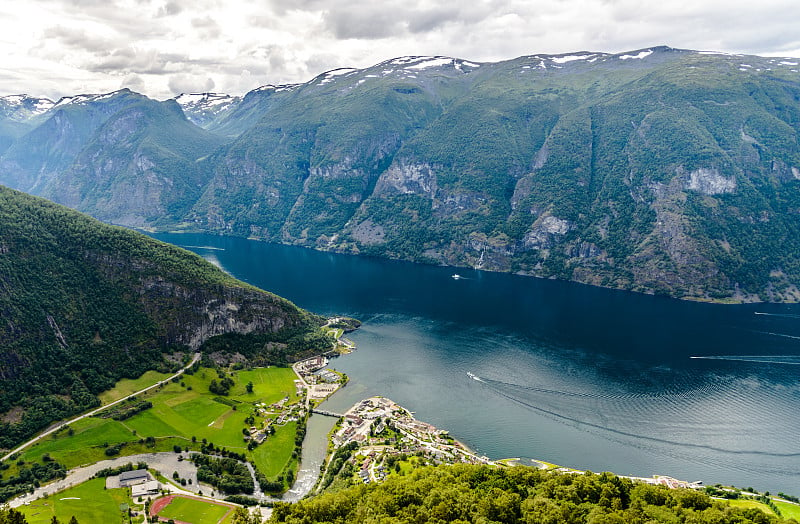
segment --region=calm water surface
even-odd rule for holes
[[[386,395],[490,458],[532,457],[576,468],[644,476],[664,474],[679,478],[800,494],[800,306],[775,305],[723,306],[691,303],[552,281],[457,269],[464,279],[452,280],[453,269],[339,255],[233,238],[188,234],[158,234],[157,238],[191,249],[241,279],[288,298],[300,306],[323,315],[344,314],[363,320],[363,327],[351,336],[359,350],[331,364],[351,377],[351,383],[326,404],[329,409],[343,410],[364,396]],[[479,381],[467,377],[468,371],[480,377]]]

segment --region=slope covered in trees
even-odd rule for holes
[[[609,473],[563,474],[542,471],[526,467],[496,468],[485,466],[456,465],[423,468],[405,477],[393,476],[383,484],[360,486],[333,493],[328,493],[294,504],[277,504],[270,522],[293,524],[322,523],[446,523],[483,523],[524,524],[543,523],[642,524],[658,522],[766,524],[787,522],[756,509],[732,508],[724,501],[715,501],[702,492],[688,489],[671,490],[665,487],[634,483]]]
[[[518,273],[699,300],[752,301],[800,301],[800,139],[800,70],[796,61],[754,56],[728,55],[657,47],[618,54],[580,52],[563,55],[534,55],[493,63],[475,63],[451,57],[400,57],[365,68],[328,71],[303,84],[259,87],[198,128],[185,119],[173,102],[160,104],[125,90],[105,96],[74,97],[4,135],[9,148],[0,155],[0,183],[51,198],[114,223],[159,228],[179,228],[230,234],[329,250]]]
[[[111,387],[119,378],[136,377],[148,369],[168,370],[179,365],[180,359],[164,357],[197,350],[216,335],[236,336],[241,344],[217,343],[214,351],[242,352],[245,356],[273,363],[285,362],[289,353],[325,343],[324,337],[315,336],[320,320],[279,297],[236,280],[196,255],[123,228],[107,225],[72,210],[0,186],[0,403],[0,447],[9,447],[50,422],[98,404],[96,394]]]

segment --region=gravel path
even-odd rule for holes
[[[173,472],[177,471],[180,477],[192,480],[192,484],[183,489],[166,483],[164,487],[174,493],[193,495],[199,490],[203,490],[204,495],[209,494],[214,490],[209,486],[198,486],[196,475],[196,467],[188,460],[178,460],[180,455],[173,452],[161,452],[163,453],[140,454],[106,460],[87,466],[75,468],[69,471],[66,478],[36,489],[32,494],[28,494],[15,498],[8,505],[13,508],[82,483],[90,479],[102,469],[121,466],[130,463],[146,462],[149,467],[156,470],[167,478],[172,479]]]

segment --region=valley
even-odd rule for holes
[[[185,94],[160,102],[126,89],[111,93],[66,97],[56,102],[26,97],[0,97],[0,120],[10,124],[0,156],[0,183],[46,197],[112,223],[154,231],[189,231],[238,236],[323,250],[575,281],[593,285],[692,300],[731,303],[799,301],[800,249],[796,215],[800,182],[800,73],[794,61],[777,58],[702,52],[660,46],[615,54],[584,52],[528,55],[499,62],[476,62],[452,57],[404,56],[361,68],[335,69],[298,84],[260,86],[240,98],[216,93]]]
[[[469,521],[506,522],[538,521],[639,522],[771,522],[798,517],[797,380],[800,286],[800,69],[794,60],[657,46],[617,53],[536,54],[493,63],[442,56],[402,56],[359,68],[332,69],[302,83],[262,86],[245,94],[185,93],[162,102],[129,89],[50,100],[22,95],[0,96],[0,184],[0,236],[0,502],[9,501],[32,522],[146,522],[150,517],[204,524],[250,524],[244,507],[267,506],[273,522]],[[117,487],[134,476],[143,482],[135,489]]]

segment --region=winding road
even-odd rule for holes
[[[130,394],[122,398],[66,421],[58,423],[37,436],[19,446],[0,458],[0,461],[6,461],[13,455],[53,433],[60,430],[65,426],[94,415],[103,410],[125,401],[132,397],[139,395],[168,382],[174,378],[179,376],[201,358],[201,353],[197,351],[189,363],[178,371],[173,375],[150,386]]]

